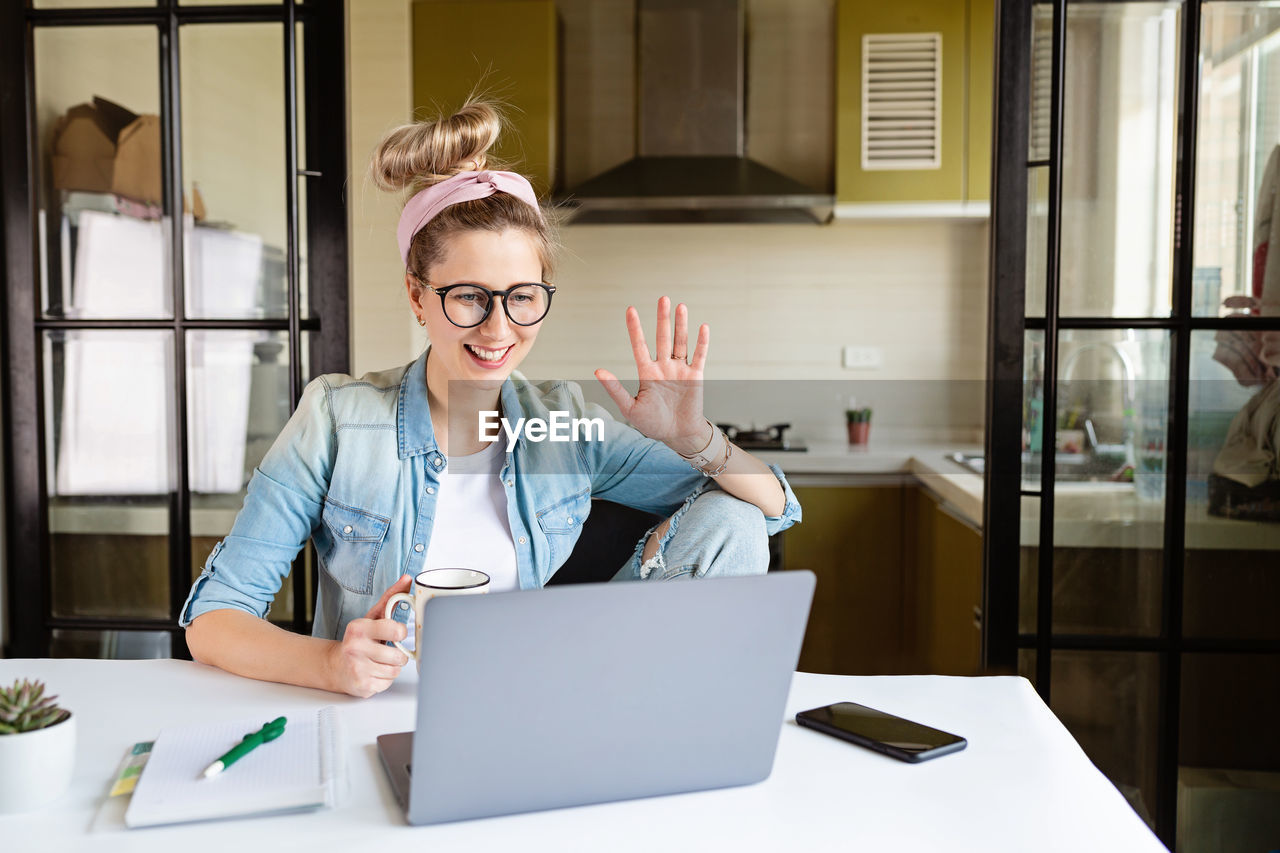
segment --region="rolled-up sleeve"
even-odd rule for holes
[[[220,609],[237,609],[265,618],[296,557],[319,522],[332,469],[334,450],[334,427],[328,399],[328,387],[322,376],[308,384],[295,412],[250,479],[245,500],[229,534],[213,548],[192,588],[179,616],[179,625],[184,628],[203,613]]]
[[[786,478],[779,466],[772,464],[768,466],[777,478],[783,490],[785,501],[783,512],[780,516],[765,516],[767,534],[771,536],[788,528],[802,519],[801,507]]]

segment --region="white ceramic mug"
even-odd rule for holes
[[[397,641],[393,641],[395,646],[412,658],[420,660],[418,653],[421,648],[421,632],[425,604],[433,597],[447,595],[463,595],[488,593],[490,578],[485,572],[463,568],[438,568],[420,572],[414,579],[411,593],[397,593],[389,599],[385,608],[384,618],[390,618],[398,604],[402,602],[413,608],[415,619],[415,646],[413,652],[407,649]]]

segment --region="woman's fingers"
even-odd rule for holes
[[[689,353],[688,326],[688,307],[681,302],[674,310],[674,330],[672,324],[671,300],[664,296],[659,299],[657,313],[656,352],[651,354],[647,346],[639,314],[634,306],[629,306],[626,313],[626,322],[635,361],[641,376],[641,381],[680,378],[686,364],[700,371],[704,369],[709,345],[709,328],[706,324],[700,325],[696,347],[693,353]],[[596,375],[619,406],[632,399],[607,371],[597,371]]]
[[[689,355],[687,307],[683,302],[676,306],[675,317],[674,341],[670,353],[671,357],[677,359],[687,359]],[[661,348],[658,354],[662,355]]]
[[[603,369],[597,369],[594,374],[601,383],[624,417],[628,417],[631,408],[634,404],[634,400],[624,387],[611,372]]]
[[[407,628],[405,624],[390,618],[379,618],[371,621],[364,632],[364,636],[371,640],[378,642],[400,641],[405,639],[407,632]]]
[[[345,692],[359,698],[369,698],[390,688],[394,681],[394,676],[388,677],[377,677],[368,674],[364,674],[353,679],[345,688]]]
[[[693,369],[700,372],[704,370],[709,348],[710,330],[708,324],[702,324],[699,329],[697,344],[690,363]]]
[[[672,352],[671,315],[669,298],[664,295],[658,300],[657,311],[656,342],[654,356],[655,360],[664,360],[671,356]]]
[[[636,363],[639,367],[653,360],[648,350],[638,312],[633,306],[629,306],[626,313],[626,323]]]
[[[408,592],[412,582],[412,575],[406,574],[400,577],[391,587],[386,590],[376,604],[366,613],[366,619],[379,620],[385,618],[385,608],[390,598],[397,593]]]
[[[340,689],[353,695],[367,697],[386,689],[398,675],[402,666],[408,662],[408,656],[391,646],[384,645],[382,641],[389,639],[404,639],[405,626],[390,619],[356,619],[348,624],[343,640],[333,649],[332,660]]]
[[[400,667],[408,663],[408,656],[395,647],[378,643],[372,643],[366,653],[372,667]]]
[[[372,664],[367,674],[373,679],[378,680],[383,680],[390,682],[397,678],[402,668],[400,665],[392,666],[377,664]],[[389,683],[379,688],[378,693],[391,685]]]

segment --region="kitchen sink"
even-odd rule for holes
[[[1124,467],[1123,456],[1114,453],[1100,454],[1072,454],[1058,453],[1056,457],[1055,482],[1114,483],[1118,485],[1128,485],[1131,483],[1117,478]],[[947,454],[949,459],[969,471],[980,476],[985,476],[985,453],[960,453]],[[1041,454],[1022,453],[1022,455],[1022,471],[1027,481],[1038,485]]]
[[[957,453],[948,454],[948,458],[965,468],[978,475],[983,476],[985,472],[985,455],[980,453]]]

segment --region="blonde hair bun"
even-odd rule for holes
[[[376,186],[385,191],[400,191],[408,189],[415,193],[461,172],[497,168],[497,164],[490,163],[487,153],[495,143],[502,129],[503,118],[499,106],[491,101],[470,100],[452,116],[400,125],[386,134],[375,149],[370,165],[370,176]]]

